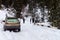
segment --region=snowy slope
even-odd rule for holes
[[[60,40],[60,30],[56,29],[49,28],[44,26],[45,27],[34,25],[34,24],[29,22],[30,17],[24,19],[26,19],[26,22],[24,24],[21,19],[21,32],[13,32],[5,31],[7,32],[3,31],[3,23],[1,23],[1,21],[0,22],[0,40]],[[3,18],[6,16],[4,15],[8,12],[6,10],[0,10],[1,15],[0,13],[0,20],[5,19]]]

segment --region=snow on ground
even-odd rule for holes
[[[7,10],[6,12],[6,8],[3,12],[3,10],[0,10],[0,20],[4,20],[6,16]]]
[[[0,22],[0,40],[60,40],[60,30],[56,29],[49,28],[44,26],[45,27],[34,25],[34,24],[29,22],[30,17],[24,19],[26,19],[26,21],[27,22],[23,23],[21,18],[21,32],[12,32],[14,31],[11,32],[7,31],[3,31],[3,23],[1,23],[1,21]],[[3,18],[6,16],[4,15],[8,12],[5,10],[0,10],[0,20],[5,19]]]

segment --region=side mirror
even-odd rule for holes
[[[5,22],[5,20],[1,21],[4,22]]]

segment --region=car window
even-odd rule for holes
[[[12,23],[18,23],[18,20],[16,19],[8,19],[7,22]]]

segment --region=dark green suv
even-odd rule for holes
[[[21,27],[19,20],[17,18],[13,17],[10,17],[6,18],[4,26],[4,31],[8,30],[13,31],[11,30],[16,31],[20,31],[20,25]]]

